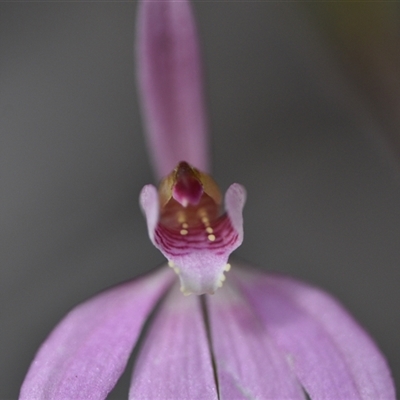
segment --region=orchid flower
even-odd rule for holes
[[[395,399],[394,387],[386,361],[372,340],[336,300],[320,290],[285,276],[262,272],[249,266],[229,261],[229,256],[243,241],[242,211],[246,195],[243,186],[235,183],[227,190],[224,201],[216,183],[209,175],[210,167],[207,155],[207,133],[198,44],[190,4],[186,1],[142,1],[139,5],[137,43],[138,77],[151,157],[157,176],[161,181],[158,191],[152,184],[145,186],[140,195],[140,203],[146,218],[149,238],[166,257],[169,265],[103,292],[71,310],[44,342],[31,365],[20,392],[20,399],[105,399],[123,372],[140,335],[145,336],[132,375],[129,399],[288,399]],[[149,328],[143,333],[144,324],[150,319]]]

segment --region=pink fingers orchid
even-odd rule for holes
[[[140,195],[140,204],[146,218],[149,238],[168,260],[168,265],[146,275],[106,290],[71,310],[43,343],[31,365],[21,389],[20,398],[25,400],[46,399],[104,399],[113,388],[126,367],[129,358],[141,334],[145,337],[133,370],[129,399],[307,399],[395,399],[394,386],[386,361],[372,340],[338,302],[322,291],[285,276],[269,274],[235,262],[228,263],[230,255],[243,241],[243,209],[246,197],[245,189],[239,184],[232,184],[223,197],[210,174],[207,144],[207,128],[203,97],[199,50],[193,17],[188,1],[143,1],[139,4],[137,42],[138,79],[149,148],[157,178],[161,180],[159,187],[145,186]],[[148,330],[141,332],[150,317]]]

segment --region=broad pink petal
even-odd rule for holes
[[[140,352],[134,369],[129,399],[158,400],[172,399],[177,400],[198,399],[205,400],[217,399],[217,394],[212,365],[210,349],[208,343],[199,297],[195,296],[184,298],[175,285],[165,300],[150,327],[150,331],[146,337],[143,349]]]
[[[236,282],[262,319],[268,333],[287,358],[294,372],[311,398],[332,399],[377,399],[388,400],[395,399],[393,386],[388,369],[382,355],[368,336],[336,301],[323,292],[286,277],[264,274],[258,271],[238,269],[234,272]]]
[[[148,144],[153,164],[158,178],[162,178],[171,172],[179,162],[184,160],[202,171],[209,171],[208,143],[199,49],[195,24],[189,2],[185,0],[179,1],[167,0],[159,1],[143,0],[139,6],[138,15],[137,50],[138,82],[141,95],[145,125],[148,136]]]
[[[154,273],[114,287],[98,295],[73,309],[61,322],[50,335],[39,350],[24,381],[20,394],[20,399],[32,400],[55,399],[60,400],[75,399],[104,399],[111,390],[124,370],[128,359],[145,320],[155,304],[171,284],[174,276],[168,269],[164,268]]]
[[[167,228],[160,224],[156,224],[155,220],[158,216],[159,202],[156,189],[150,185],[144,186],[140,196],[140,203],[147,220],[148,232],[153,244],[163,253],[179,276],[181,283],[181,290],[186,294],[195,294],[214,293],[222,284],[229,256],[243,242],[243,223],[242,212],[246,198],[245,188],[238,184],[233,184],[227,191],[225,198],[226,213],[213,224],[211,233],[204,227],[192,228],[188,234],[182,235],[179,230],[175,231]]]
[[[207,296],[212,341],[220,392],[220,398],[228,400],[233,399],[237,400],[244,399],[304,399],[304,393],[294,374],[290,369],[286,359],[268,336],[262,322],[242,296],[230,283],[228,277],[228,282],[213,296]]]
[[[340,350],[351,372],[361,398],[366,399],[396,399],[394,386],[390,371],[384,358],[375,344],[368,335],[343,308],[335,299],[318,289],[298,282],[293,279],[273,274],[270,278],[272,284],[278,286],[307,313],[320,323]]]

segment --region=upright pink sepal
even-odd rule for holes
[[[200,304],[200,297],[183,298],[178,289],[178,285],[175,285],[162,304],[146,337],[144,345],[139,355],[133,375],[129,397],[136,400],[164,400],[168,399],[175,400],[218,400],[217,391],[214,378],[210,350]]]
[[[43,344],[31,365],[20,392],[20,400],[71,400],[104,399],[114,386],[123,371],[146,318],[158,300],[171,284],[174,277],[170,270],[164,268],[155,273],[117,286],[106,291],[79,305],[70,312],[53,331]]]
[[[185,0],[179,1],[168,0],[156,1],[144,0],[140,2],[138,13],[137,51],[138,81],[143,108],[144,119],[151,157],[158,178],[162,178],[172,171],[179,161],[185,160],[202,171],[209,171],[208,143],[199,48],[195,24],[189,3]]]

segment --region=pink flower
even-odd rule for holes
[[[284,276],[264,273],[238,263],[228,264],[228,256],[243,241],[242,210],[245,200],[245,189],[234,183],[225,194],[225,212],[222,212],[222,197],[216,184],[208,174],[207,140],[199,55],[194,22],[188,2],[166,0],[157,2],[145,1],[140,4],[138,40],[138,70],[150,150],[158,178],[163,178],[158,190],[151,185],[145,186],[139,198],[145,215],[151,241],[166,257],[179,278],[167,267],[107,290],[73,309],[54,330],[39,349],[21,388],[20,399],[103,399],[110,392],[125,369],[129,357],[147,320],[151,322],[133,372],[129,397],[145,399],[305,399],[307,394],[312,399],[395,399],[394,387],[386,362],[371,339],[338,303],[324,292]],[[183,293],[193,295],[185,298],[178,290],[179,284]]]

